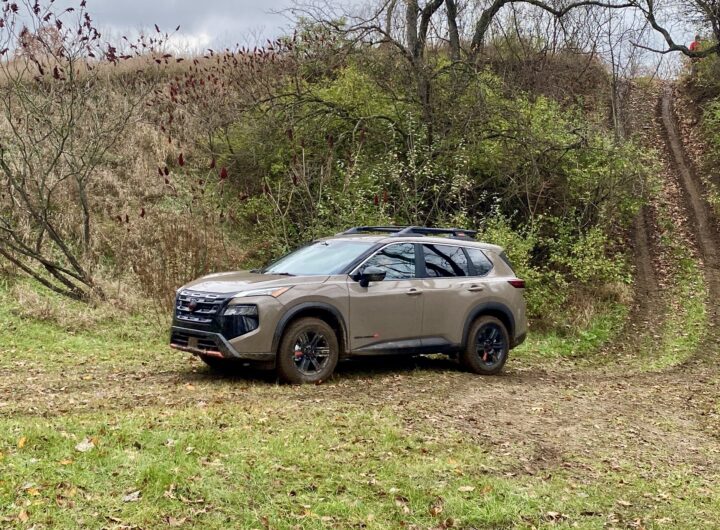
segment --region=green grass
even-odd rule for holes
[[[704,282],[704,277],[696,262],[687,256],[686,251],[677,253],[675,284],[672,290],[675,295],[671,303],[671,309],[667,318],[660,343],[654,345],[656,353],[648,359],[643,359],[645,370],[657,370],[680,364],[696,354],[707,332],[708,320],[706,307],[707,299],[707,287]]]
[[[546,526],[601,528],[613,521],[622,526],[639,519],[647,527],[684,527],[682,521],[694,521],[697,527],[711,528],[720,509],[717,488],[688,469],[640,469],[631,461],[612,466],[596,462],[579,473],[563,468],[534,474],[512,471],[512,464],[487,453],[483,447],[455,432],[407,431],[390,410],[295,403],[285,406],[263,403],[174,410],[137,410],[119,414],[95,414],[49,419],[0,420],[0,519],[23,526],[71,528],[97,528],[118,525],[157,527],[172,524],[210,528],[441,528],[496,528]],[[74,447],[89,437],[97,446],[83,454]],[[140,491],[138,501],[129,501],[128,495]],[[17,517],[29,519],[21,525]]]
[[[647,344],[636,360],[641,369],[649,371],[664,369],[681,364],[696,354],[708,331],[709,322],[707,313],[708,293],[704,275],[698,264],[697,260],[679,230],[668,205],[664,203],[662,197],[657,197],[658,224],[662,230],[660,244],[668,258],[670,266],[667,276],[672,283],[663,290],[667,306],[665,318],[659,336]]]
[[[564,334],[556,331],[546,331],[542,333],[530,333],[527,342],[511,352],[513,356],[534,361],[569,358],[586,358],[596,352],[602,345],[621,332],[628,315],[628,307],[622,303],[605,303],[593,316],[585,329],[568,329]]]
[[[36,284],[20,280],[11,287],[36,295],[29,298],[37,307],[32,304],[20,304],[7,283],[0,285],[0,368],[25,363],[32,365],[40,364],[44,370],[62,370],[73,364],[106,365],[119,368],[159,361],[153,353],[165,349],[167,337],[162,327],[147,316],[107,305],[96,309],[83,303],[67,300]]]
[[[91,402],[93,407],[56,415],[52,413],[52,397],[38,412],[13,405],[11,416],[0,417],[0,528],[158,528],[162,527],[245,528],[607,528],[714,528],[720,518],[719,492],[712,475],[705,477],[689,466],[673,464],[673,458],[639,461],[614,447],[600,448],[594,457],[568,454],[561,461],[534,465],[539,450],[534,442],[507,437],[508,450],[465,432],[458,423],[436,420],[438,414],[453,414],[434,387],[465,381],[463,374],[449,373],[446,383],[442,372],[409,372],[378,374],[388,386],[404,384],[402,392],[428,392],[399,410],[397,403],[340,397],[346,392],[362,392],[364,374],[343,375],[326,394],[273,385],[270,381],[212,380],[205,371],[195,374],[165,344],[163,331],[142,317],[124,318],[113,311],[69,333],[65,318],[84,307],[51,298],[50,320],[29,317],[6,287],[0,291],[0,369],[19,382],[26,366],[40,367],[55,384],[69,384],[68,392],[86,401],[93,382],[78,381],[92,367],[94,382],[115,373],[142,367],[148,379],[133,380],[129,385],[155,385],[153,392],[135,401],[135,388],[128,386],[121,403]],[[588,329],[567,337],[532,334],[517,356],[541,368],[544,358],[588,355],[622,325],[627,309],[615,304],[595,317]],[[197,397],[173,406],[162,405],[166,396],[178,398],[191,386]],[[183,377],[180,381],[148,378],[161,367]],[[88,439],[95,445],[85,453],[75,448]],[[42,389],[42,382],[35,379],[32,387]],[[109,376],[107,385],[121,385]],[[511,380],[504,392],[514,392]]]

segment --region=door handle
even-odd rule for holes
[[[484,290],[484,287],[481,285],[474,285],[476,284],[472,285],[468,288],[468,291],[473,292],[480,292]]]
[[[415,296],[420,295],[423,293],[422,291],[415,288],[411,288],[406,291],[406,292],[407,295],[411,296]]]

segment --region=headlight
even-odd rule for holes
[[[234,299],[239,298],[255,296],[271,296],[275,298],[278,297],[292,288],[292,286],[288,286],[284,287],[278,287],[259,289],[247,291],[240,292],[235,295]],[[231,305],[233,302],[231,300]]]
[[[258,314],[257,306],[253,305],[230,305],[224,310],[223,316],[257,316]]]

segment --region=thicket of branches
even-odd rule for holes
[[[538,287],[535,314],[571,281],[589,286],[625,279],[621,239],[643,197],[644,179],[652,164],[625,130],[626,95],[634,77],[654,74],[651,48],[703,58],[717,53],[717,6],[711,2],[505,0],[381,0],[348,10],[333,2],[295,5],[296,32],[254,49],[208,51],[196,56],[173,57],[157,27],[150,37],[122,46],[106,43],[94,26],[83,0],[77,9],[55,14],[49,4],[4,2],[0,27],[5,50],[1,63],[3,99],[0,256],[55,291],[85,299],[112,278],[138,279],[145,292],[166,301],[178,284],[204,271],[263,262],[309,238],[332,233],[348,225],[373,223],[450,224],[482,228],[486,236],[510,247],[523,271]],[[682,16],[706,34],[706,45],[693,53],[664,28],[671,16]]]

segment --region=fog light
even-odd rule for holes
[[[257,306],[253,305],[231,305],[226,308],[223,314],[225,316],[257,316],[258,312],[257,310]]]

